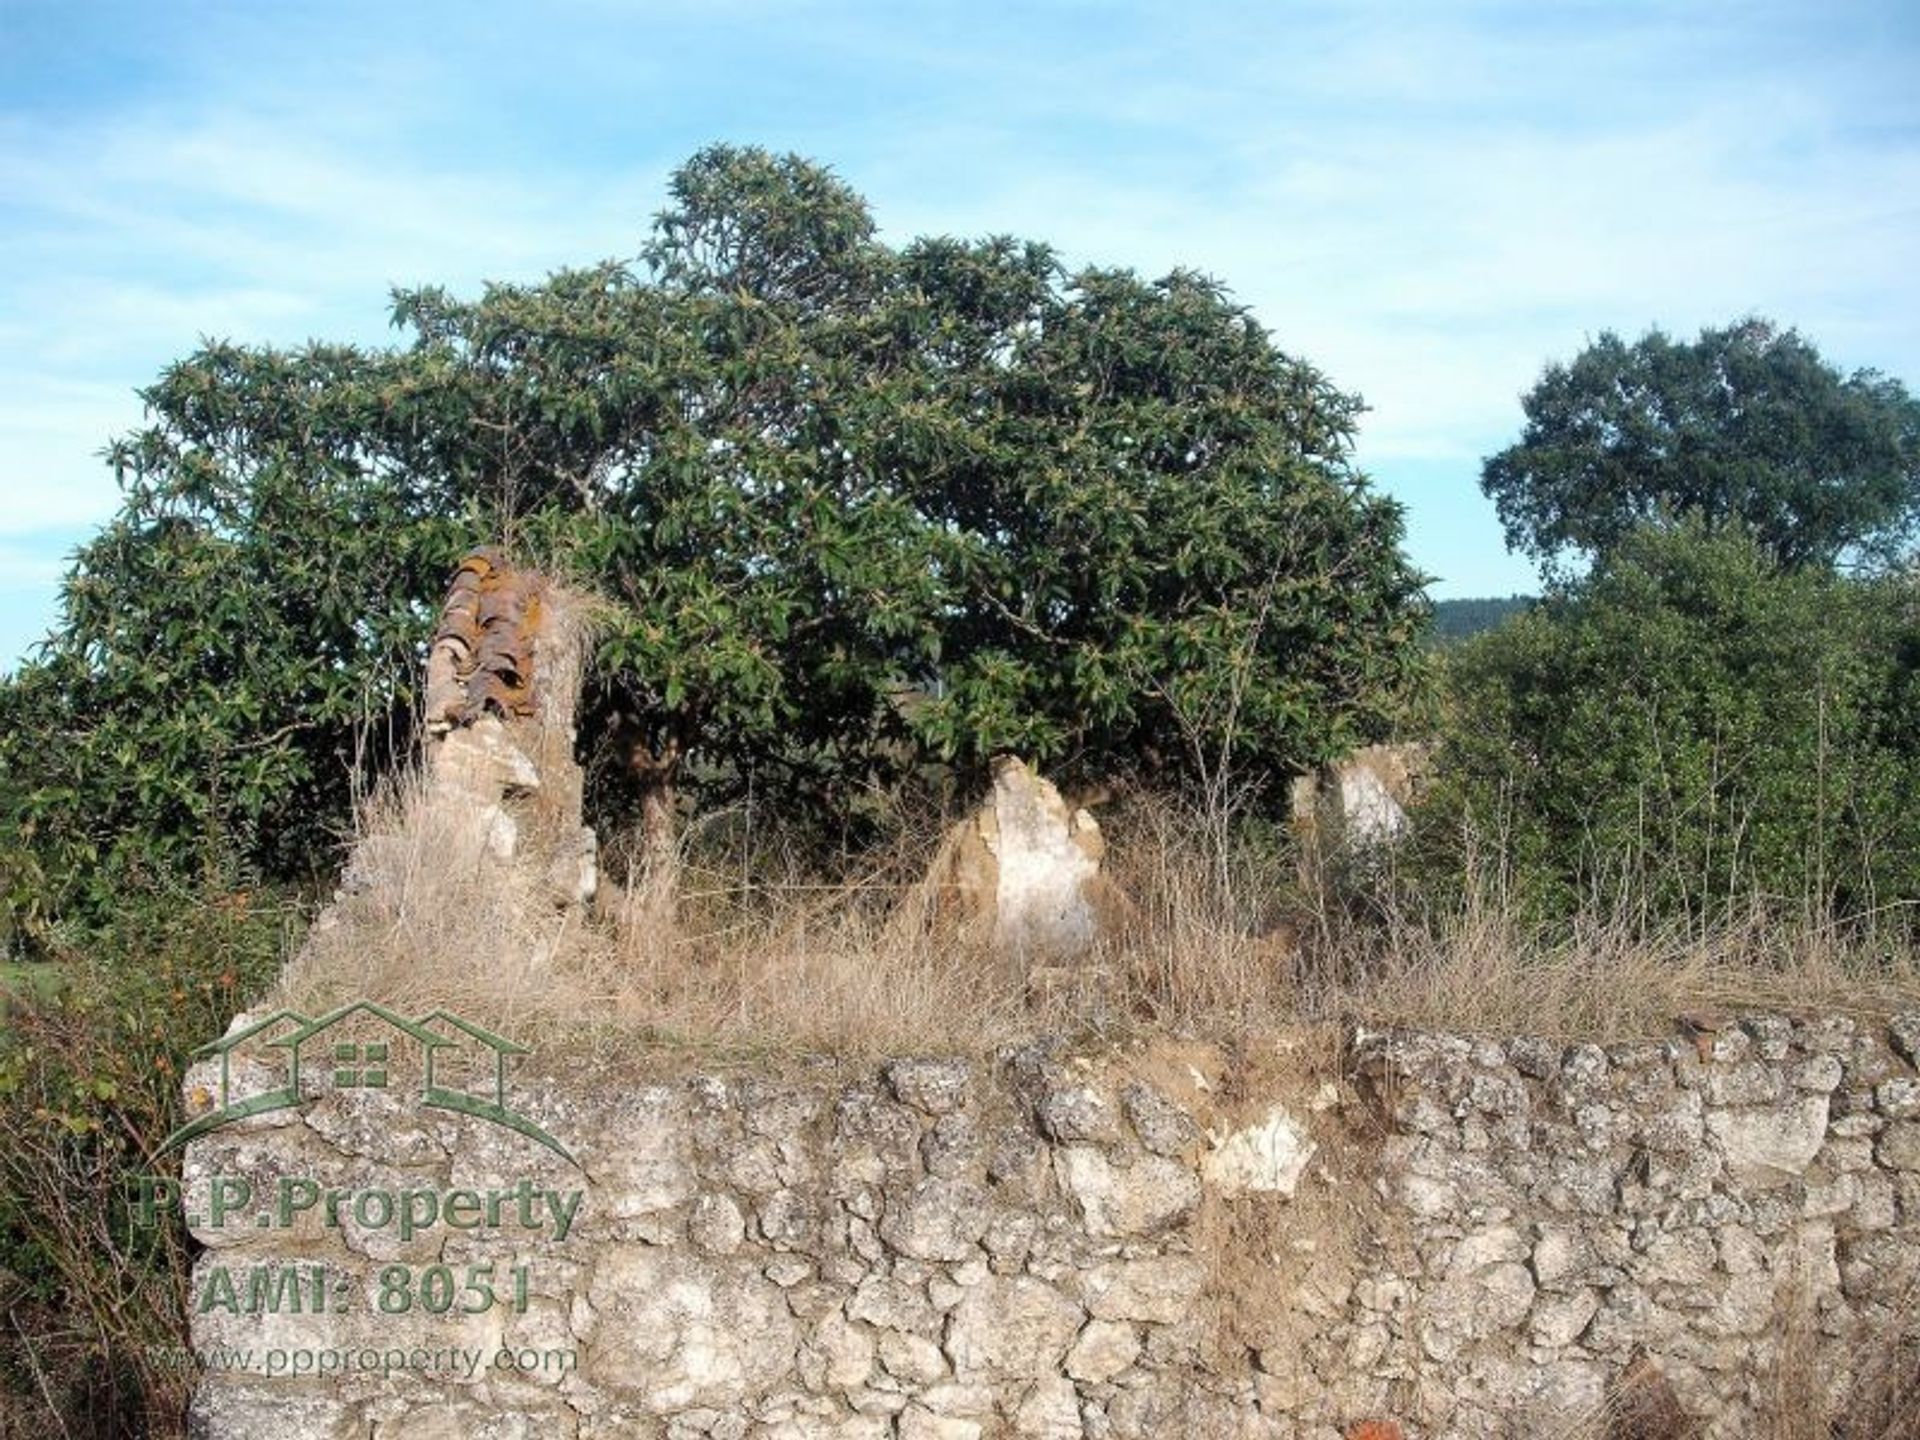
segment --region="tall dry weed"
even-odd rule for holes
[[[338,898],[310,929],[300,950],[283,974],[273,1001],[314,1013],[354,1000],[370,998],[412,1015],[444,1007],[475,1023],[508,1027],[520,1037],[559,1035],[591,1023],[614,998],[616,969],[612,947],[602,929],[578,911],[556,909],[532,867],[504,867],[490,854],[487,829],[468,800],[435,791],[417,771],[398,776],[361,807],[358,839]]]
[[[1071,968],[998,955],[928,921],[922,878],[945,833],[937,817],[902,825],[891,845],[833,867],[779,828],[724,815],[687,831],[670,892],[638,874],[629,885],[605,884],[599,915],[559,914],[520,877],[492,863],[469,816],[406,779],[364,806],[361,843],[371,884],[347,894],[286,973],[282,1000],[311,1006],[366,996],[414,1010],[445,1006],[480,1022],[509,1021],[517,1034],[621,1034],[665,1050],[848,1054],[943,1050],[981,1052],[1040,1031],[1152,1029],[1221,1040],[1328,1020],[1415,1029],[1613,1039],[1670,1034],[1675,1016],[1694,1010],[1826,1010],[1873,1016],[1920,1005],[1920,963],[1904,930],[1868,920],[1839,925],[1754,906],[1709,920],[1656,923],[1638,911],[1595,908],[1556,926],[1529,919],[1498,885],[1470,876],[1456,902],[1411,904],[1379,873],[1364,893],[1315,887],[1276,834],[1251,831],[1224,860],[1205,819],[1164,801],[1136,798],[1108,819],[1110,875],[1132,900],[1134,921]],[[634,847],[608,846],[609,869]]]

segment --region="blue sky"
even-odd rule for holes
[[[826,160],[871,201],[886,237],[1010,232],[1053,241],[1071,261],[1204,269],[1224,279],[1289,349],[1367,399],[1360,461],[1409,511],[1409,548],[1443,597],[1528,588],[1476,483],[1480,459],[1518,433],[1520,397],[1548,358],[1568,358],[1599,330],[1683,332],[1757,312],[1800,327],[1833,361],[1920,381],[1920,9],[1908,4],[1297,4],[851,3],[779,6],[732,0],[678,3],[128,4],[0,0],[0,669],[49,628],[66,555],[116,504],[100,447],[141,419],[135,389],[208,335],[262,343],[385,339],[389,285],[431,281],[465,289],[637,250],[674,166],[710,140],[757,143]]]

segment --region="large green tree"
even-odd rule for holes
[[[1527,424],[1520,441],[1485,461],[1481,487],[1496,505],[1510,545],[1551,567],[1571,557],[1602,557],[1640,525],[1696,514],[1711,524],[1740,522],[1778,562],[1790,567],[1827,566],[1848,558],[1885,563],[1911,544],[1920,514],[1920,406],[1897,381],[1868,370],[1844,376],[1795,331],[1752,318],[1678,342],[1656,329],[1631,344],[1604,332],[1569,364],[1552,363],[1523,401]]]
[[[146,394],[150,423],[113,447],[125,494],[119,516],[79,553],[53,646],[5,690],[1,764],[20,776],[14,818],[65,876],[215,863],[286,875],[327,858],[357,764],[384,764],[404,749],[419,651],[449,566],[466,545],[493,540],[574,574],[614,603],[590,679],[583,729],[613,773],[722,793],[749,784],[830,811],[920,757],[973,762],[1006,747],[1068,770],[1305,767],[1394,723],[1418,679],[1421,583],[1400,552],[1401,516],[1349,464],[1357,402],[1282,350],[1213,283],[1182,272],[1151,283],[1119,270],[1066,271],[1047,246],[1005,239],[881,244],[863,200],[821,166],[722,146],[682,167],[640,263],[604,263],[464,299],[427,287],[395,296],[401,347],[272,349],[215,343],[171,367]]]

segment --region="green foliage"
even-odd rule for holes
[[[1519,890],[1561,914],[1592,898],[1641,905],[1656,913],[1706,915],[1757,896],[1840,914],[1920,899],[1920,777],[1912,763],[1920,722],[1920,595],[1910,577],[1857,580],[1778,566],[1761,542],[1736,530],[1711,532],[1698,523],[1631,534],[1597,570],[1527,613],[1449,653],[1449,715],[1440,792],[1424,818],[1430,839],[1468,831],[1502,847],[1500,858]]]
[[[714,796],[743,788],[827,816],[920,757],[972,763],[1008,748],[1063,770],[1184,769],[1230,750],[1251,768],[1298,769],[1391,726],[1419,680],[1420,580],[1400,554],[1401,512],[1349,468],[1356,401],[1286,354],[1213,283],[1182,273],[1151,284],[1122,271],[1065,272],[1045,246],[1006,239],[880,244],[864,201],[824,169],[795,158],[717,146],[682,167],[640,266],[610,262],[461,300],[429,287],[395,296],[400,349],[205,347],[145,391],[151,423],[112,449],[125,496],[117,519],[77,557],[55,642],[0,693],[0,772],[20,777],[6,809],[53,888],[53,913],[106,908],[118,887],[168,875],[293,877],[329,866],[355,769],[378,769],[404,746],[422,644],[451,563],[470,544],[497,539],[614,600],[581,718],[609,774],[633,744],[690,758],[686,778]],[[601,785],[602,825],[622,823],[620,790]]]
[[[1899,382],[1866,370],[1845,378],[1796,332],[1751,318],[1721,329],[1707,329],[1690,345],[1653,330],[1630,346],[1606,331],[1569,365],[1551,364],[1523,403],[1528,422],[1520,442],[1486,460],[1481,487],[1495,502],[1510,545],[1551,566],[1570,553],[1602,558],[1642,524],[1696,513],[1711,524],[1738,522],[1782,565],[1828,566],[1845,557],[1887,562],[1911,542],[1920,512],[1920,408]]]
[[[942,356],[958,350],[960,403],[915,413],[900,439],[915,450],[905,466],[918,508],[957,541],[947,556],[954,610],[942,626],[939,694],[913,715],[916,738],[945,755],[977,760],[1003,748],[1091,775],[1162,765],[1190,774],[1230,745],[1253,774],[1303,769],[1392,726],[1415,687],[1424,604],[1400,549],[1401,514],[1345,465],[1357,403],[1272,346],[1264,333],[1211,282],[1183,273],[1149,285],[1126,273],[1086,271],[1061,284],[1043,253],[998,242],[968,248],[942,242],[915,247],[906,258]]]
[[[1430,640],[1441,645],[1453,644],[1493,628],[1514,616],[1526,612],[1535,602],[1535,597],[1515,594],[1511,596],[1441,600],[1434,602]]]
[[[53,646],[0,689],[0,767],[13,777],[8,815],[48,888],[38,897],[47,912],[107,915],[125,892],[187,874],[218,880],[234,856],[256,872],[291,876],[331,860],[343,810],[344,780],[359,757],[388,754],[404,716],[430,596],[472,530],[442,518],[442,498],[405,479],[400,465],[367,474],[327,458],[317,433],[330,424],[344,452],[355,419],[316,415],[318,395],[337,411],[377,410],[378,379],[336,355],[257,355],[217,346],[169,370],[146,398],[170,423],[115,448],[125,487],[121,515],[82,549],[64,590],[64,624]]]
[[[167,1352],[186,1345],[184,1302],[192,1257],[177,1208],[156,1227],[138,1224],[132,1178],[142,1173],[177,1177],[178,1156],[155,1160],[153,1150],[183,1119],[181,1086],[190,1047],[213,1035],[268,982],[287,942],[287,912],[256,893],[175,893],[128,898],[110,924],[91,933],[85,953],[64,955],[59,995],[37,998],[16,989],[0,1027],[0,1295],[12,1319],[0,1383],[23,1397],[53,1402],[76,1434],[177,1434],[192,1370],[169,1364]]]

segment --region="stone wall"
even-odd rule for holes
[[[1028,1048],[979,1063],[925,1058],[878,1067],[621,1082],[606,1068],[537,1056],[512,1078],[518,1107],[572,1151],[570,1162],[488,1119],[419,1109],[400,1089],[339,1091],[214,1131],[189,1151],[184,1203],[206,1250],[196,1276],[194,1343],[212,1363],[194,1402],[198,1436],[676,1437],[1295,1436],[1334,1440],[1363,1420],[1395,1420],[1408,1436],[1543,1435],[1600,1406],[1635,1361],[1716,1436],[1749,1435],[1784,1306],[1797,1305],[1836,1390],[1913,1281],[1920,1254],[1920,1015],[1892,1027],[1757,1015],[1662,1042],[1607,1047],[1428,1036],[1283,1037],[1235,1052],[1164,1042],[1091,1054]]]

